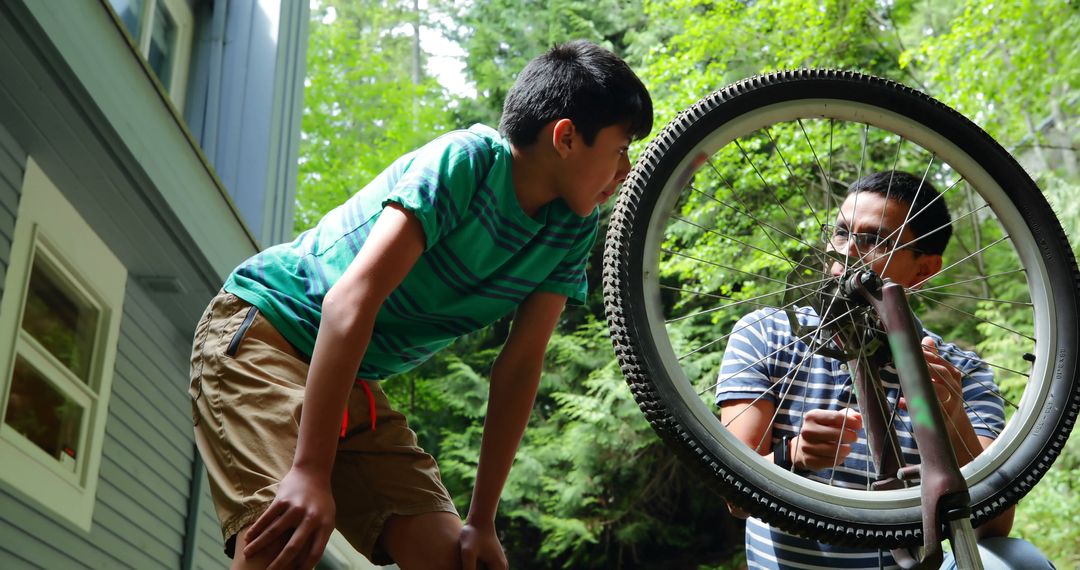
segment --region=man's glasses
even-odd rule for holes
[[[845,228],[830,224],[822,224],[822,231],[825,238],[836,251],[845,252],[849,243],[853,243],[858,254],[864,256],[870,254],[882,255],[899,248],[909,249],[917,253],[924,253],[924,251],[910,245],[910,243],[897,245],[897,241],[883,236],[877,233],[865,233],[851,232]]]

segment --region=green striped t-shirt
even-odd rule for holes
[[[426,238],[425,251],[399,287],[386,300],[376,318],[374,332],[358,372],[358,377],[376,381],[413,368],[460,336],[481,329],[513,310],[533,291],[547,291],[565,295],[572,303],[583,303],[586,293],[585,265],[596,233],[598,210],[581,219],[560,200],[549,203],[532,218],[525,214],[517,201],[511,177],[511,151],[508,143],[494,130],[478,124],[468,130],[451,132],[399,159],[356,194],[323,217],[318,224],[289,243],[274,246],[244,261],[227,279],[225,289],[257,307],[287,340],[308,356],[312,352],[321,317],[323,297],[352,262],[384,207],[392,201],[413,212],[420,222]]]

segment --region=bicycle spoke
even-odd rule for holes
[[[1035,341],[1034,337],[1025,334],[990,320],[981,317],[930,297],[924,297],[925,300],[958,313],[974,318],[982,322],[1009,332],[1033,342]]]
[[[752,273],[729,266],[719,263],[695,257],[690,255],[677,252],[664,248],[660,248],[661,252],[674,256],[680,257],[698,262],[704,264],[716,267],[741,274],[747,275],[756,279],[761,279],[772,282],[779,283],[786,285],[788,282],[777,279],[768,277],[763,275]]]
[[[818,154],[809,138],[802,120],[800,118],[796,121],[802,132],[807,145],[811,152],[813,157],[813,161],[824,179],[827,195],[830,193],[829,182],[828,175],[822,166]]]
[[[953,293],[949,293],[937,291],[928,291],[912,290],[910,294],[920,297],[934,296],[934,295],[958,298],[974,299],[975,300],[996,303],[1009,304],[1028,307],[1033,307],[1032,303],[1028,302],[1007,300],[1005,299],[989,298],[977,296]]]
[[[722,310],[749,303],[753,301],[773,296],[808,285],[792,286],[782,290],[776,291],[737,301],[727,305],[707,309],[686,315],[684,315],[667,320],[663,323],[667,325],[686,319],[716,312]],[[824,279],[819,281],[808,283],[811,284],[817,284],[829,281],[831,279]]]
[[[792,179],[798,178],[792,170],[790,165],[784,156],[777,141],[773,137],[769,129],[766,127],[762,129],[768,137],[773,146],[776,151],[778,156]],[[810,212],[815,221],[815,225],[820,226],[823,222],[819,219],[815,210],[805,191],[803,189],[800,193]],[[828,201],[826,204],[826,215],[828,215]]]
[[[677,358],[680,361],[707,348],[725,340],[736,332],[743,330],[751,325],[761,321],[768,317],[773,315],[777,312],[782,312],[784,309],[775,309],[773,312],[756,320],[725,335],[717,339],[711,341]],[[813,296],[816,292],[811,292],[796,300],[788,305],[795,308],[797,303]],[[761,305],[756,305],[767,309],[774,308]]]
[[[1025,273],[1024,269],[1016,269],[1013,270],[1001,272],[990,275],[982,275],[968,279],[957,281],[931,287],[920,288],[918,292],[925,293],[937,290],[969,283],[987,280],[997,277],[1016,274],[1017,273]]]
[[[792,347],[799,343],[800,341],[805,342],[807,338],[811,338],[818,331],[823,327],[828,326],[837,321],[846,317],[849,313],[855,310],[851,309],[828,323],[821,326],[813,332],[802,336],[798,336],[790,342],[776,349],[770,353],[760,358],[756,361],[745,366],[736,372],[727,375],[729,378],[740,374],[774,356],[782,351]],[[698,393],[698,396],[702,396],[707,392],[715,389],[721,385],[725,380],[719,380]]]
[[[806,354],[807,356],[801,359],[798,366],[789,366],[789,371],[778,381],[782,383],[786,381],[789,377],[794,380],[814,352],[813,347],[817,337],[811,337]],[[776,421],[783,406],[795,383],[795,381],[785,383],[783,394],[782,393],[775,406],[772,417],[768,425],[775,429]],[[771,430],[766,430],[763,434],[754,450],[760,450],[765,440],[769,435]]]
[[[845,404],[845,409],[851,409],[851,403],[855,393],[853,379],[849,373],[848,383],[852,383],[852,389],[848,391],[848,395]],[[833,486],[835,481],[836,469],[830,469],[829,486]],[[837,448],[833,462],[834,468],[839,461],[839,445]],[[845,414],[845,418],[842,424],[841,432],[846,426],[847,418]],[[843,390],[843,384],[840,389]]]
[[[907,222],[925,211],[935,203],[940,200],[944,200],[945,195],[963,180],[962,178],[956,180],[942,191],[934,198],[912,215],[907,215],[903,224],[899,227],[894,229],[884,236],[885,239],[897,240],[902,232]],[[980,210],[989,207],[985,204],[977,208],[974,208],[942,225],[927,231],[922,235],[905,244],[905,246],[910,246],[917,243],[926,237],[939,231],[950,225],[954,225],[959,221],[972,216]]]
[[[820,324],[810,334],[797,338],[792,342],[763,357],[754,363],[730,376],[735,376],[777,354],[795,345],[801,340],[810,339],[804,355],[810,356],[813,352],[812,347],[823,328]],[[755,404],[763,399],[765,394],[769,393],[786,380],[790,374],[793,378],[807,358],[803,358],[798,368],[790,367],[788,373],[776,381],[765,391],[760,394],[734,416],[724,424],[725,428],[730,427],[738,418]],[[770,425],[774,424],[784,398],[782,397],[778,402]],[[785,386],[785,395],[790,392],[793,382]],[[724,381],[719,381],[711,387],[705,389],[705,391],[718,387]],[[760,440],[756,449],[759,449],[762,442]],[[705,392],[699,392],[700,397]]]
[[[913,285],[915,289],[931,279],[937,278],[975,256],[983,252],[996,245],[1009,239],[1008,234],[1002,237],[972,253],[954,262],[948,266],[942,269],[932,276]]]
[[[777,204],[783,212],[787,219],[792,220],[797,219],[791,215],[783,204],[779,199],[773,187],[767,182],[755,163],[751,160],[737,139],[733,141],[746,162],[750,164],[751,168],[754,170],[758,177],[765,186],[776,199]]]
[[[798,267],[815,271],[819,269],[809,267],[801,263],[796,262],[785,256],[779,255],[725,234],[678,216],[672,215],[671,218],[680,221],[727,240],[744,246],[774,258],[790,263],[793,269]]]
[[[930,160],[924,171],[915,195],[912,199],[904,220],[901,224],[901,227],[896,229],[892,233],[899,237],[908,224],[914,217],[912,213],[917,202],[918,198],[925,186],[927,176],[933,164],[936,157],[932,154]],[[893,248],[890,252],[881,273],[885,274],[890,265],[895,254],[898,248]],[[931,201],[942,199],[942,194],[938,194]],[[884,219],[885,210],[883,208],[882,213],[882,219]],[[931,235],[931,231],[922,235]],[[892,176],[890,174],[890,185],[891,187]],[[893,172],[895,172],[895,161],[894,166]],[[919,211],[925,210],[925,207]]]
[[[811,244],[799,236],[793,235],[762,220],[753,214],[745,204],[740,204],[743,209],[741,210],[703,191],[697,189],[692,184],[688,184],[688,188],[706,197],[735,212],[746,216],[753,220],[760,226],[768,228],[783,236],[794,240],[816,252],[817,246]],[[766,232],[767,239],[779,250],[782,250],[781,246],[774,241],[770,235]],[[736,190],[725,180],[734,194]],[[717,171],[717,175],[723,177]]]

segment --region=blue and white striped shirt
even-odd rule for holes
[[[791,438],[799,434],[804,412],[817,408],[833,410],[857,409],[846,363],[812,352],[806,339],[794,335],[786,312],[776,309],[762,309],[744,316],[735,326],[726,348],[716,391],[716,403],[762,398],[779,407],[773,426],[773,445],[783,436]],[[898,568],[887,550],[880,559],[878,550],[855,549],[819,543],[784,532],[752,517],[746,525],[746,554],[749,568],[779,569],[792,568]],[[994,438],[1004,426],[1003,403],[991,371],[975,354],[943,341],[937,334],[922,330],[936,342],[940,355],[964,373],[963,390],[968,415],[977,435]],[[813,480],[838,487],[866,489],[873,473],[863,430],[859,430],[859,437],[846,459],[836,468],[803,475]],[[906,464],[918,464],[919,460],[906,410],[898,410],[899,422],[897,433]],[[895,370],[890,366],[881,369],[881,378],[888,402],[893,405],[901,393]],[[800,326],[812,330],[820,321],[811,308],[799,308],[796,313]]]

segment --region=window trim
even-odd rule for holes
[[[179,114],[184,111],[192,48],[194,21],[192,9],[188,0],[147,0],[139,22],[139,39],[132,38],[130,33],[115,13],[111,3],[104,2],[108,9],[113,12],[113,19],[123,33],[129,36],[139,55],[143,60],[150,75],[154,77],[166,92]],[[165,89],[164,84],[149,65],[148,60],[154,17],[161,3],[165,5],[176,26],[176,59],[173,64],[172,76],[169,80],[169,88]]]
[[[44,173],[32,157],[28,156],[8,267],[0,307],[0,396],[0,416],[6,412],[13,368],[19,346],[27,342],[22,333],[21,321],[35,251],[44,254],[62,278],[75,278],[68,285],[89,296],[100,310],[89,379],[86,385],[97,396],[90,396],[79,386],[58,389],[64,394],[80,393],[79,401],[88,401],[81,421],[80,448],[74,472],[66,471],[62,465],[0,419],[0,479],[86,531],[90,530],[104,442],[127,276],[126,268]],[[35,354],[33,358],[51,358],[49,354]],[[37,371],[57,383],[45,370]],[[60,382],[72,382],[71,378],[62,378]]]

